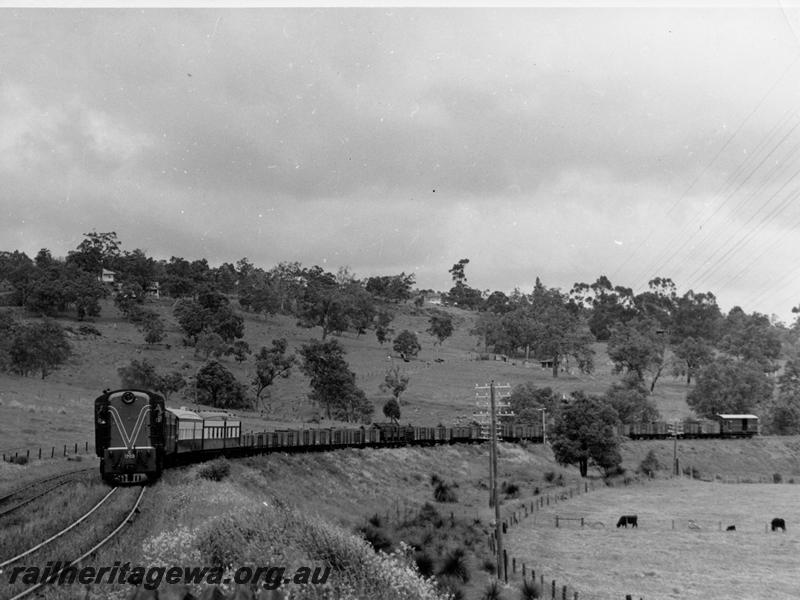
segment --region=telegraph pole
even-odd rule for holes
[[[502,526],[497,486],[498,486],[497,455],[498,425],[497,416],[513,416],[513,412],[510,412],[508,403],[498,403],[498,397],[503,398],[509,396],[510,384],[496,386],[492,380],[489,385],[480,386],[476,385],[476,395],[479,400],[477,405],[481,407],[486,405],[487,396],[485,392],[488,388],[488,405],[489,413],[476,411],[475,415],[482,425],[482,436],[490,440],[490,507],[494,506],[495,518],[495,544],[498,580],[503,579],[505,575],[504,570],[502,536]]]

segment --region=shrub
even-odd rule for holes
[[[494,560],[488,558],[484,559],[482,567],[484,571],[492,575],[496,572],[496,565]]]
[[[543,597],[540,586],[534,581],[525,579],[520,589],[520,600],[530,600],[537,599]]]
[[[502,596],[502,588],[497,580],[492,580],[485,589],[483,595],[481,596],[482,600],[501,600]]]
[[[101,336],[101,333],[95,326],[83,324],[78,329],[79,334],[88,335]]]
[[[230,473],[230,463],[224,459],[216,459],[203,464],[199,467],[198,472],[199,477],[213,481],[221,481],[227,477]]]
[[[449,485],[442,481],[441,481],[436,484],[434,491],[434,497],[437,502],[446,503],[454,503],[458,501],[456,493],[452,490],[452,485]]]
[[[546,471],[544,474],[544,478],[546,482],[551,483],[554,481],[556,475],[554,471]]]
[[[427,578],[431,577],[434,572],[434,560],[432,556],[424,551],[415,552],[415,562],[418,570],[421,576]]]
[[[642,461],[639,466],[638,471],[652,476],[655,472],[661,469],[661,465],[658,460],[653,449],[650,449],[646,457]]]
[[[389,535],[381,528],[368,524],[360,529],[359,533],[368,541],[375,551],[383,551],[389,553],[393,547],[393,542]]]
[[[773,483],[781,483],[782,481],[782,476],[781,474],[776,472],[777,473],[773,473]]]
[[[28,457],[24,455],[16,455],[13,457],[11,457],[9,462],[19,465],[26,465],[29,461]]]
[[[504,481],[501,487],[501,491],[509,497],[515,498],[519,496],[519,486],[513,482],[509,483]]]
[[[466,554],[464,549],[459,547],[454,549],[446,554],[439,570],[439,575],[457,579],[464,583],[469,582],[470,576]]]

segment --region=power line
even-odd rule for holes
[[[701,280],[708,276],[712,270],[722,265],[731,254],[742,249],[745,243],[755,235],[767,221],[771,220],[777,213],[781,213],[794,197],[789,195],[775,207],[752,229],[739,239],[718,259],[713,263],[709,265],[704,264],[695,269],[688,277],[687,285],[691,287],[697,280]],[[773,194],[733,233],[711,254],[709,261],[754,220],[768,204],[782,192],[794,179],[800,175],[800,168],[793,173],[793,175]],[[695,277],[701,269],[705,269],[699,277]],[[755,190],[750,196],[755,195]]]
[[[665,216],[669,216],[677,206],[688,194],[696,184],[708,171],[711,167],[753,116],[761,107],[767,99],[800,59],[799,53],[769,88],[759,101],[755,107],[740,123],[736,129],[714,155],[700,174],[698,174],[682,194],[670,207]],[[630,262],[630,260],[637,256],[639,251],[645,242],[649,240],[658,228],[658,226],[654,226],[649,232],[637,245],[621,265],[615,269],[611,276],[611,280],[618,274],[620,270]]]
[[[780,146],[791,134],[800,125],[799,121],[783,136],[749,173],[735,188],[719,206],[702,222],[698,228],[689,235],[675,250],[671,252],[666,260],[662,261],[658,268],[650,275],[648,275],[648,279],[662,271],[710,221],[734,198],[736,193],[754,176],[763,165],[777,150]],[[766,145],[763,139],[752,158],[757,155],[761,145]],[[741,169],[742,164],[737,171],[729,180],[733,180]],[[639,284],[636,289],[641,289],[644,284]],[[743,204],[742,200],[736,207],[737,209]],[[734,184],[730,183],[725,187],[730,187]],[[772,136],[772,132],[766,139]],[[773,127],[773,134],[775,131],[775,127]],[[748,158],[746,162],[752,159]]]

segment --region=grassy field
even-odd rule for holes
[[[101,317],[88,322],[100,335],[83,335],[77,332],[83,323],[65,318],[58,321],[72,330],[69,334],[74,353],[69,362],[44,379],[0,373],[0,452],[92,441],[91,403],[104,388],[116,388],[121,384],[116,370],[134,360],[149,360],[162,373],[178,370],[189,381],[205,361],[182,343],[183,336],[172,314],[171,300],[153,300],[148,306],[160,313],[167,325],[167,340],[151,347],[144,344],[142,334],[131,324],[122,319],[111,302],[104,302]],[[454,423],[470,418],[476,407],[474,386],[492,381],[514,385],[528,381],[567,394],[578,389],[602,394],[617,378],[601,344],[595,344],[595,372],[588,376],[573,369],[553,379],[550,370],[525,361],[477,361],[479,340],[470,334],[476,314],[450,308],[458,327],[440,348],[433,345],[434,338],[427,333],[428,313],[402,305],[392,325],[396,332],[406,329],[416,332],[423,347],[418,357],[406,363],[394,357],[388,344],[381,346],[371,331],[359,336],[348,332],[336,338],[344,346],[351,369],[357,374],[357,383],[375,404],[375,420],[383,420],[382,407],[389,395],[379,389],[387,368],[397,363],[410,377],[410,384],[402,399],[402,421],[420,424]],[[289,426],[321,415],[308,399],[308,380],[296,367],[290,378],[277,381],[272,392],[272,411],[267,415],[252,411],[241,411],[246,430]],[[293,319],[283,316],[260,317],[245,313],[245,339],[254,352],[279,337],[286,337],[291,351],[321,335],[320,329],[297,328]],[[661,378],[653,398],[665,419],[688,415],[685,383],[670,377]],[[250,381],[253,371],[252,358],[241,364],[228,357],[222,361],[242,383]],[[188,388],[169,399],[172,406],[196,407],[193,394]]]
[[[704,600],[722,598],[777,600],[797,598],[797,574],[800,570],[800,508],[797,501],[800,488],[794,485],[736,485],[681,479],[658,481],[650,484],[603,489],[546,509],[512,529],[506,543],[510,555],[544,573],[546,581],[568,582],[584,598],[595,600],[618,600],[629,594],[649,600],[672,598]],[[618,529],[614,527],[619,514],[638,514],[639,529]],[[580,527],[576,521],[561,522],[559,529],[554,526],[556,514],[604,523],[605,527]],[[785,518],[788,525],[787,533],[765,533],[765,526],[775,515]],[[726,532],[727,525],[736,525],[736,531]],[[700,529],[689,528],[691,519]]]

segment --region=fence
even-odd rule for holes
[[[43,459],[59,457],[65,457],[82,454],[89,454],[90,451],[89,442],[87,441],[82,444],[77,443],[71,444],[63,444],[63,450],[61,446],[52,446],[48,456],[48,452],[44,448],[40,447],[32,452],[31,449],[12,449],[7,451],[2,454],[2,458],[3,462],[19,463],[21,461],[27,462],[34,458]]]
[[[542,600],[579,600],[579,592],[570,585],[559,585],[555,579],[550,579],[546,581],[544,573],[538,572],[538,583],[536,570],[517,558],[509,555],[504,547],[503,552],[503,568],[505,583],[508,583],[509,574],[513,577],[519,574],[524,582],[529,581],[540,584]],[[516,510],[506,515],[501,524],[502,533],[506,534],[511,526],[516,525],[530,516],[552,505],[567,501],[578,495],[587,493],[595,489],[594,482],[585,482],[574,488],[568,488],[553,495],[549,494],[539,496],[518,506]],[[555,526],[558,527],[563,521],[573,521],[580,522],[581,527],[596,525],[587,521],[582,517],[566,517],[559,515],[555,515]],[[496,554],[496,539],[493,532],[488,539],[489,548],[492,554]],[[624,485],[640,481],[625,479]],[[633,596],[626,595],[626,600],[633,600]]]

